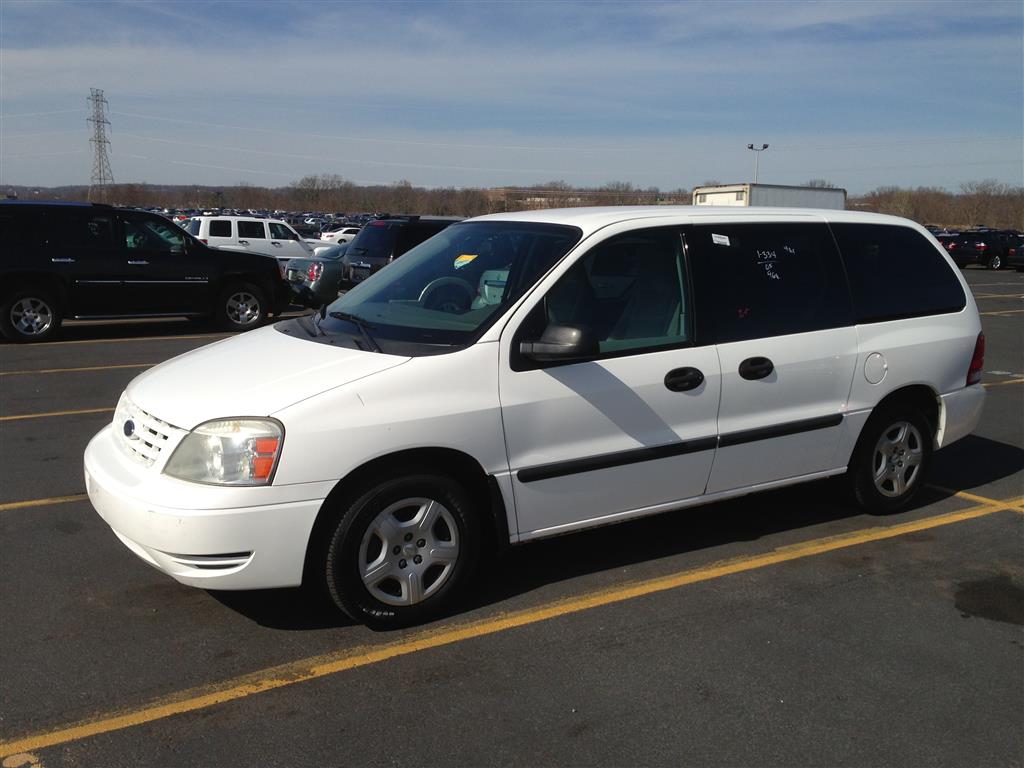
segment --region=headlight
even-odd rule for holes
[[[207,422],[195,428],[180,443],[165,467],[164,473],[175,478],[196,482],[232,486],[256,486],[269,484],[273,476],[283,443],[283,427],[276,420],[236,419],[225,419]]]

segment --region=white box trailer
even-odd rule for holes
[[[739,207],[760,206],[812,208],[844,210],[847,194],[845,189],[832,188],[741,183],[726,185],[705,186],[694,188],[692,195],[692,204],[699,206],[735,206]]]

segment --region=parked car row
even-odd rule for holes
[[[180,316],[211,319],[228,330],[247,330],[262,324],[267,317],[284,311],[291,303],[291,293],[276,259],[254,250],[210,247],[162,216],[153,213],[88,203],[47,203],[0,201],[0,333],[12,342],[45,341],[57,335],[63,319],[99,319]]]
[[[961,231],[942,229],[932,225],[925,226],[950,254],[956,264],[961,268],[975,263],[995,270],[1014,266],[1020,271],[1024,271],[1024,233],[1010,229],[1003,230],[980,226]]]

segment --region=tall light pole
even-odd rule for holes
[[[755,159],[754,178],[753,183],[757,184],[758,176],[759,154],[770,146],[765,143],[758,148],[753,144],[748,144],[747,148],[755,152]]]

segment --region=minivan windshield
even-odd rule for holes
[[[455,223],[413,249],[321,310],[314,319],[320,335],[342,334],[361,339],[370,334],[372,342],[363,348],[377,348],[384,353],[418,355],[434,354],[469,345],[580,240],[583,231],[572,226],[501,221]]]

